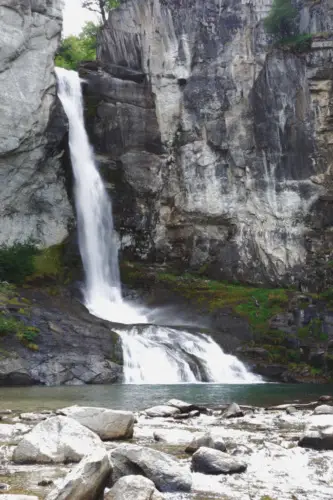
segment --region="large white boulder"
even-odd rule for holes
[[[167,454],[156,450],[141,446],[130,444],[123,444],[112,450],[110,455],[113,466],[112,480],[114,484],[120,477],[136,474],[140,474],[151,479],[159,490],[171,492],[176,491],[188,491],[191,489],[192,479],[189,469],[174,458]]]
[[[108,493],[104,496],[104,500],[163,500],[163,496],[160,492],[156,490],[154,483],[146,477],[138,475],[131,475],[120,478]]]
[[[65,478],[57,484],[56,488],[47,495],[46,500],[96,500],[103,492],[112,469],[111,463],[107,451],[100,448],[96,450],[91,454],[83,458],[79,464],[75,466]]]
[[[324,404],[326,405],[321,405],[316,407],[314,410],[313,414],[316,415],[330,414],[331,416],[333,413],[333,406]]]
[[[181,413],[180,409],[174,406],[164,405],[159,405],[147,409],[145,410],[145,414],[150,417],[168,417]]]
[[[129,439],[133,436],[134,423],[135,421],[133,412],[127,411],[121,411],[96,407],[91,407],[71,406],[61,410],[61,413],[74,419],[100,436],[101,440]]]
[[[76,462],[80,461],[82,457],[98,448],[103,448],[103,443],[97,435],[71,418],[60,416],[56,416],[43,421],[38,424],[20,441],[13,454],[13,461],[16,463],[59,463]]]

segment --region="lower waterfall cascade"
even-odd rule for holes
[[[117,324],[113,329],[119,334],[122,340],[124,364],[124,382],[138,384],[155,384],[196,383],[201,382],[237,384],[256,383],[260,382],[261,378],[249,372],[243,363],[234,356],[226,354],[208,335],[190,333],[184,330],[156,324],[150,324],[143,308],[133,306],[122,298],[118,257],[119,240],[113,226],[112,204],[99,173],[84,124],[83,101],[80,78],[77,72],[56,68],[58,84],[58,95],[69,121],[69,147],[75,183],[75,200],[80,251],[85,273],[84,301],[87,308],[91,314]]]

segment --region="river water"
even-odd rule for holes
[[[333,394],[333,385],[299,384],[253,384],[249,385],[195,384],[163,385],[134,385],[117,384],[113,385],[99,385],[47,387],[38,386],[30,387],[0,388],[1,409],[8,408],[13,410],[32,411],[47,409],[51,410],[75,404],[90,406],[100,406],[114,409],[137,410],[142,410],[151,406],[164,403],[173,398],[182,399],[193,403],[211,406],[216,406],[234,401],[240,404],[263,406],[293,402],[297,401],[306,402],[317,400],[320,395],[327,394]]]

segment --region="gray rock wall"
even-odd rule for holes
[[[60,40],[63,0],[0,0],[0,193],[0,242],[12,243],[16,240],[24,241],[31,236],[42,245],[47,246],[61,242],[68,233],[68,225],[72,218],[72,210],[68,200],[62,175],[59,144],[66,132],[63,121],[59,126],[55,107],[56,101],[56,88],[54,70],[54,56]]]
[[[287,49],[273,49],[264,31],[262,20],[270,10],[271,0],[129,0],[120,8],[113,11],[99,41],[99,64],[85,64],[81,73],[87,78],[86,95],[87,116],[91,134],[113,197],[117,224],[122,237],[123,252],[127,256],[205,270],[215,277],[231,278],[258,283],[295,284],[301,287],[322,286],[333,278],[327,263],[331,260],[332,218],[328,215],[332,208],[332,102],[333,42],[331,38],[333,13],[330,1],[298,3],[301,31],[316,33],[311,50],[300,54]]]

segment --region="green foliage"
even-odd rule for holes
[[[24,345],[30,349],[34,350],[38,350],[38,346],[34,342],[39,333],[39,329],[32,326],[28,326],[24,323],[16,318],[5,314],[0,312],[0,336],[2,337],[8,335],[15,335],[18,340]]]
[[[0,313],[0,336],[4,336],[8,334],[13,334],[17,333],[18,329],[18,322],[15,318],[8,316],[7,317],[4,313]]]
[[[63,39],[57,55],[55,61],[56,66],[71,70],[77,70],[79,64],[83,61],[96,59],[96,42],[99,26],[91,22],[87,22],[84,26],[79,36],[70,36]]]
[[[34,256],[38,253],[38,249],[32,240],[25,243],[16,242],[10,246],[4,244],[0,246],[0,281],[6,281],[19,284],[23,283],[26,277],[32,274],[34,270]]]
[[[318,342],[323,342],[327,341],[328,337],[327,333],[323,332],[323,323],[322,319],[318,318],[313,318],[309,323],[309,324],[305,326],[298,329],[298,337],[304,340],[315,340]]]
[[[62,253],[62,245],[54,245],[52,246],[40,251],[37,255],[35,255],[33,260],[34,270],[33,278],[40,277],[51,277],[58,278],[62,277],[63,272]]]
[[[333,306],[333,288],[330,288],[320,294],[319,297],[321,299],[327,302],[329,304],[327,305]]]
[[[169,273],[158,273],[158,280],[168,283],[184,296],[190,299],[194,299],[199,304],[207,305],[212,312],[217,309],[230,308],[239,315],[245,317],[256,330],[267,331],[269,319],[283,310],[288,304],[288,297],[287,292],[283,289],[272,289],[258,288],[236,284],[232,284],[224,282],[204,279],[185,274],[180,277]]]
[[[283,48],[287,48],[289,51],[298,53],[307,52],[311,47],[313,36],[312,34],[302,34],[287,38],[285,38],[280,41],[280,46]]]
[[[294,35],[295,27],[295,20],[297,15],[297,11],[292,5],[290,0],[273,0],[273,4],[268,16],[264,20],[264,25],[266,32],[274,36],[278,40],[290,37]]]

